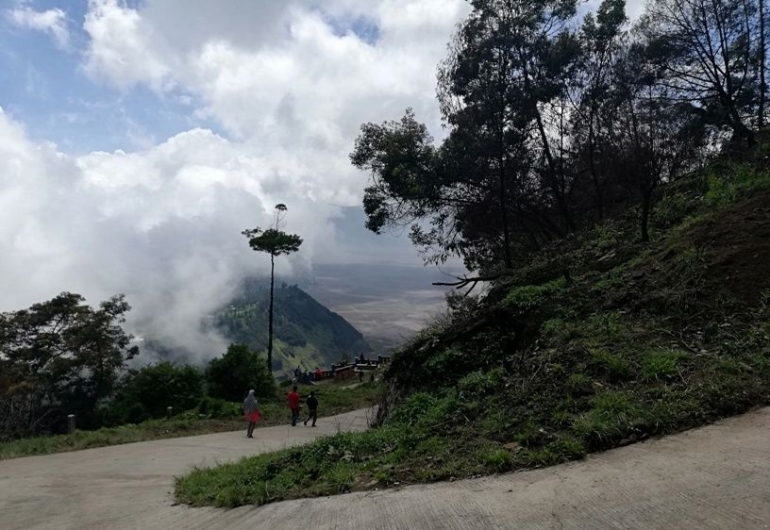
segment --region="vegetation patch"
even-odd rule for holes
[[[597,285],[607,280],[607,272],[596,274],[586,260],[586,268],[574,271],[572,284],[562,279],[512,288],[508,283],[496,287],[471,311],[459,311],[441,327],[422,334],[395,356],[385,378],[386,393],[381,403],[378,427],[367,432],[335,435],[301,447],[247,459],[213,469],[198,469],[176,481],[177,499],[193,505],[233,506],[482,475],[555,464],[581,458],[588,452],[599,451],[694,427],[768,402],[770,394],[770,271],[747,267],[754,276],[726,279],[720,266],[727,257],[747,254],[757,236],[740,233],[741,215],[751,222],[759,197],[754,197],[723,209],[684,229],[673,226],[671,236],[646,249],[629,242],[623,258],[609,269],[612,280],[597,297]],[[718,282],[742,285],[750,279],[756,290],[738,289],[732,294],[723,290],[714,304]],[[717,244],[707,243],[700,234],[723,229]],[[584,256],[584,248],[597,246],[586,240],[572,251]],[[721,218],[735,235],[726,236]],[[694,269],[702,280],[692,282]],[[537,266],[546,271],[547,260]]]
[[[168,419],[154,419],[135,424],[128,424],[89,431],[79,430],[72,434],[27,438],[0,443],[0,460],[29,456],[49,454],[138,442],[241,430],[245,430],[245,423],[242,417],[241,404],[206,397],[193,409]],[[379,383],[368,383],[353,386],[330,383],[320,385],[314,389],[320,402],[319,417],[325,417],[369,407],[375,402],[382,390]],[[291,419],[285,404],[276,400],[260,404],[264,416],[257,427],[265,427],[288,424]]]

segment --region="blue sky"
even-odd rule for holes
[[[121,90],[96,82],[85,73],[82,67],[83,49],[87,46],[88,35],[81,29],[88,4],[84,1],[65,2],[50,0],[40,0],[23,4],[11,1],[3,2],[6,15],[0,19],[0,68],[8,80],[0,85],[0,104],[7,113],[24,124],[30,137],[39,141],[52,141],[71,154],[83,154],[93,151],[131,150],[146,147],[193,127],[207,127],[224,134],[215,121],[194,116],[194,98],[182,91],[160,94],[140,85],[128,90]],[[6,13],[20,7],[26,7],[42,12],[51,9],[60,9],[66,13],[69,45],[63,50],[49,34],[17,26]],[[191,103],[183,103],[183,97]]]

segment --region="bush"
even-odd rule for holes
[[[231,402],[241,402],[250,389],[254,389],[257,397],[266,400],[275,399],[276,391],[275,383],[271,373],[267,369],[265,358],[241,344],[232,344],[221,358],[216,358],[212,360],[206,370],[206,378],[209,396]]]
[[[592,409],[574,420],[573,427],[575,433],[595,447],[609,446],[612,442],[624,437],[634,431],[636,427],[644,424],[646,419],[644,411],[637,403],[627,396],[618,392],[606,391],[596,396],[592,401]]]
[[[529,310],[537,307],[547,298],[563,290],[566,285],[566,280],[562,278],[539,285],[529,285],[518,287],[510,291],[503,301],[503,306],[512,310]]]
[[[679,352],[667,350],[661,350],[646,354],[643,359],[641,365],[641,372],[642,376],[646,381],[661,380],[677,374],[677,368],[681,355]]]
[[[204,415],[209,418],[217,419],[240,418],[243,413],[240,403],[233,403],[221,399],[213,398],[207,396],[200,401],[197,408],[198,414]]]
[[[203,374],[196,367],[189,365],[178,365],[168,362],[156,363],[137,370],[132,370],[124,377],[114,398],[101,412],[102,421],[106,425],[111,426],[129,423],[138,423],[151,418],[159,418],[165,416],[167,407],[172,406],[175,412],[179,412],[195,408],[204,396]]]
[[[461,379],[458,383],[458,389],[463,397],[477,399],[494,394],[499,391],[503,383],[503,372],[502,368],[498,368],[485,372],[474,372]]]
[[[706,193],[706,200],[711,206],[721,207],[736,202],[746,192],[770,187],[770,173],[755,168],[748,164],[736,164],[724,173],[719,175],[711,174],[708,178],[708,189]]]
[[[601,349],[591,349],[591,356],[593,364],[598,374],[602,375],[611,381],[619,381],[627,379],[631,376],[632,372],[630,365],[623,359],[611,352]]]

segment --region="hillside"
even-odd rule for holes
[[[351,359],[361,353],[369,353],[371,349],[361,333],[339,315],[331,311],[295,285],[276,285],[274,311],[274,371],[288,373],[299,365],[306,370],[314,370],[318,367],[327,367],[345,357]],[[268,320],[269,284],[262,280],[248,280],[244,285],[241,295],[213,316],[213,326],[229,340],[246,344],[254,350],[266,351],[268,339]]]
[[[635,210],[541,251],[529,263],[491,285],[482,300],[470,300],[440,324],[427,329],[395,356],[385,377],[387,392],[380,405],[377,430],[325,439],[304,448],[272,454],[238,465],[200,471],[177,484],[180,497],[193,504],[260,504],[286,498],[384,487],[401,484],[452,479],[553,464],[581,458],[588,453],[639,442],[651,437],[684,430],[770,403],[770,217],[770,177],[761,158],[742,163],[720,160],[707,169],[661,188],[652,220],[653,243],[642,244],[635,239]]]

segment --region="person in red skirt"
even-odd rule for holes
[[[248,438],[253,438],[253,432],[257,423],[261,418],[261,413],[257,399],[256,399],[254,390],[250,390],[246,399],[244,400],[243,405],[244,416],[248,422],[247,435]]]

